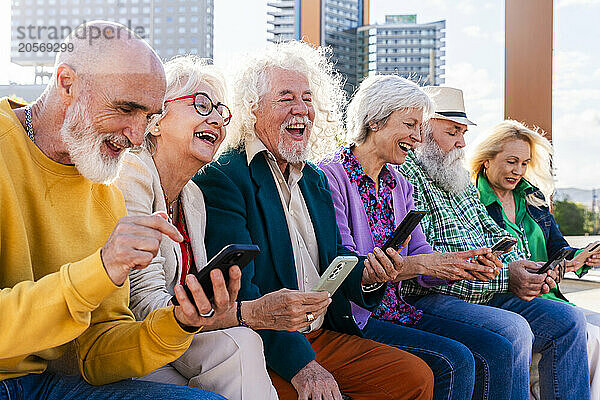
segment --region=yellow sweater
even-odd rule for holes
[[[44,371],[48,361],[60,357],[64,350],[60,346],[75,339],[79,366],[84,378],[92,384],[104,384],[130,377],[144,375],[176,359],[188,348],[194,335],[181,329],[174,318],[172,307],[155,310],[144,321],[136,322],[128,307],[129,297],[129,281],[119,288],[109,279],[98,253],[120,217],[127,214],[121,193],[116,187],[93,183],[79,174],[75,167],[57,163],[48,158],[30,141],[11,108],[23,106],[3,98],[0,103],[0,380]]]

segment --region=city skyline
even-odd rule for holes
[[[396,74],[412,80],[422,85],[442,85],[446,82],[444,77],[445,55],[445,20],[424,22],[418,20],[417,14],[393,14],[385,16],[385,23],[371,23],[357,29],[358,41],[361,45],[357,59],[361,61],[357,75],[364,77],[374,74]]]
[[[600,37],[600,27],[596,24],[594,16],[600,15],[600,0],[555,0],[553,98],[553,134],[555,149],[555,166],[557,170],[557,187],[576,187],[588,189],[600,187],[600,75],[600,54],[591,50],[598,47],[595,37]],[[370,23],[383,23],[385,14],[417,14],[420,22],[446,20],[446,66],[445,85],[464,89],[467,114],[479,124],[467,133],[467,142],[471,143],[503,118],[504,64],[504,2],[500,0],[463,0],[453,3],[442,0],[403,1],[401,6],[394,0],[371,0]],[[235,0],[215,0],[214,55],[215,63],[229,73],[246,54],[262,49],[267,43],[267,1],[247,0],[242,8]],[[12,80],[22,83],[28,74],[22,68],[10,63],[10,5],[7,1],[0,4],[0,67],[3,72],[0,83],[5,84]]]
[[[267,39],[273,43],[283,42],[291,40],[304,40],[312,45],[325,46],[331,49],[331,62],[335,64],[337,70],[344,78],[344,89],[349,96],[356,90],[361,77],[357,73],[358,60],[357,55],[357,29],[367,23],[369,18],[369,0],[273,0],[268,2],[269,27],[268,31],[272,36]]]
[[[100,1],[60,0],[59,4],[55,0],[12,0],[11,14],[11,61],[22,66],[53,66],[55,53],[47,49],[61,49],[60,43],[79,25],[93,19],[109,19],[122,24],[149,43],[164,60],[179,54],[193,54],[206,58],[213,58],[213,32],[214,0],[198,0],[174,3],[170,0],[154,0]],[[33,47],[39,47],[40,51],[35,51]]]

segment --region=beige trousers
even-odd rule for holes
[[[598,364],[600,364],[600,317],[599,313],[594,315],[586,316],[588,320],[587,329],[587,345],[589,368],[590,375],[591,397],[592,400],[600,400],[600,368]]]
[[[580,308],[585,314],[587,322],[586,326],[587,330],[587,351],[589,371],[590,376],[591,400],[600,400],[600,314],[595,313],[586,309]],[[540,400],[539,389],[539,381],[538,364],[542,355],[534,352],[532,359],[532,364],[530,373],[531,395],[531,400]]]
[[[268,375],[264,358],[263,345],[260,336],[250,329],[241,327],[235,327],[227,329],[196,334],[188,350],[179,358],[173,362],[156,370],[149,374],[138,379],[167,383],[191,386],[218,393],[230,400],[278,400],[277,394]]]

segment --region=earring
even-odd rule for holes
[[[160,129],[157,123],[153,129],[151,133],[154,136],[158,136],[158,135],[160,131]]]

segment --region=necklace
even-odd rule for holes
[[[160,173],[159,175],[159,184],[161,188],[163,193],[163,197],[165,201],[165,205],[166,205],[169,222],[173,222],[174,220],[174,207],[176,203],[180,200],[180,193],[177,194],[176,198],[169,202],[169,200],[167,196],[167,193],[164,187],[160,178]],[[153,158],[153,160],[155,164],[156,167],[156,163]],[[158,173],[158,168],[157,171]]]
[[[28,135],[31,141],[35,143],[34,133],[32,123],[32,118],[31,107],[27,105],[24,109],[25,117],[25,128]]]
[[[170,222],[174,222],[174,208],[175,204],[179,202],[180,198],[180,194],[177,194],[176,198],[170,202],[169,201],[167,195],[167,194],[162,184],[162,182],[160,182],[161,189],[162,189],[168,216]]]
[[[169,219],[169,221],[173,222],[174,220],[174,207],[176,203],[178,203],[179,197],[180,199],[179,194],[173,201],[169,202],[165,192],[164,197],[167,208],[167,211]]]

